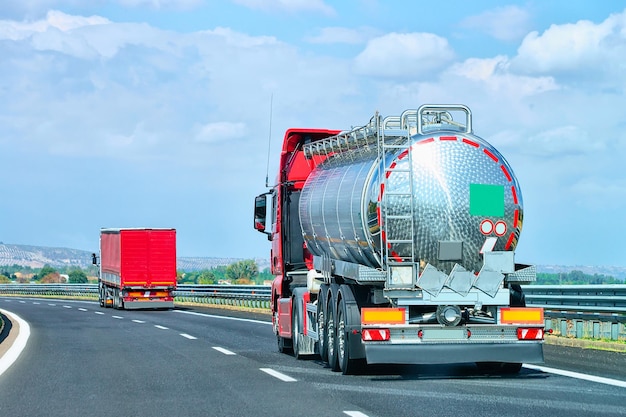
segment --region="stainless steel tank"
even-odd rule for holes
[[[466,128],[439,123],[406,130],[404,145],[386,146],[378,131],[377,144],[358,146],[345,152],[336,149],[328,154],[314,169],[303,188],[299,208],[303,236],[310,251],[315,255],[384,269],[389,258],[419,263],[422,267],[429,263],[448,274],[457,262],[468,270],[479,271],[482,264],[481,250],[507,251],[514,250],[521,232],[523,213],[521,190],[513,171],[503,156],[491,145],[471,132],[471,121]],[[442,248],[454,247],[463,253],[456,260],[442,255]]]

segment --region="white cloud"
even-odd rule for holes
[[[67,32],[79,28],[87,26],[102,25],[111,23],[108,19],[98,16],[85,17],[81,16],[72,16],[56,10],[49,11],[44,19],[28,22],[20,22],[9,20],[0,20],[0,39],[18,40],[27,38],[36,33],[42,33],[52,29],[56,29],[63,32]]]
[[[307,37],[305,40],[314,44],[361,44],[366,42],[373,37],[379,35],[377,30],[370,28],[360,28],[356,29],[341,27],[327,27],[319,30],[319,31],[316,35]]]
[[[465,18],[461,23],[462,26],[484,32],[497,39],[505,41],[516,41],[523,38],[529,32],[530,24],[530,15],[528,11],[518,6],[506,6],[486,11],[480,14]]]
[[[537,156],[562,157],[568,155],[589,155],[593,153],[603,152],[607,150],[606,144],[602,141],[592,139],[589,133],[580,127],[571,125],[565,126],[557,127],[542,131],[534,135],[529,136],[525,142],[525,148],[526,152]]]
[[[354,60],[355,70],[362,75],[387,78],[398,77],[402,79],[411,78],[416,80],[425,77],[429,77],[434,72],[441,69],[452,61],[454,57],[454,52],[446,39],[430,33],[391,33],[375,38],[369,41],[366,47]]]
[[[453,64],[448,71],[449,74],[463,77],[469,80],[483,84],[490,91],[497,91],[509,98],[515,97],[516,99],[541,93],[556,90],[560,88],[552,77],[546,76],[541,76],[535,77],[513,74],[509,72],[510,61],[508,57],[504,56],[496,56],[498,57],[484,59],[478,58],[470,58],[460,63]]]
[[[333,16],[337,13],[332,7],[328,5],[322,0],[231,0],[235,3],[251,9],[262,10],[267,12],[282,11],[294,13],[307,12],[317,12],[329,16]]]
[[[115,0],[123,6],[128,7],[146,7],[159,10],[163,9],[167,9],[186,10],[192,9],[204,3],[204,0]]]
[[[223,142],[234,141],[243,138],[246,134],[246,127],[245,123],[239,122],[215,122],[206,124],[197,128],[197,132],[194,139],[199,142],[208,143]]]
[[[584,19],[575,23],[557,25],[553,25],[541,34],[537,32],[532,32],[525,37],[518,50],[518,54],[512,61],[512,69],[529,74],[575,74],[581,77],[593,77],[593,74],[612,73],[619,80],[625,80],[623,75],[626,70],[623,57],[626,56],[626,11],[620,14],[615,14],[598,24]]]

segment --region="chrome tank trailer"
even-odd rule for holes
[[[420,271],[428,264],[447,274],[458,264],[468,271],[480,271],[484,252],[514,251],[522,228],[523,211],[521,191],[517,179],[505,158],[491,144],[473,134],[470,109],[460,105],[427,105],[415,110],[407,110],[400,116],[382,118],[376,114],[367,125],[326,139],[305,145],[305,155],[315,167],[303,187],[299,205],[300,222],[307,247],[313,255],[384,270],[391,264],[411,263],[419,265]],[[465,115],[465,123],[458,122],[457,114]]]

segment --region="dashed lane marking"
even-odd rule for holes
[[[297,380],[291,377],[274,370],[269,368],[260,368],[261,371],[266,373],[282,381],[287,382],[296,382]]]
[[[63,305],[64,308],[71,309],[72,307],[73,306]]]
[[[226,355],[235,355],[237,354],[233,352],[224,348],[220,347],[212,347],[213,349],[222,353]]]
[[[180,336],[184,337],[190,340],[195,340],[198,338],[185,333],[180,333]]]
[[[95,311],[94,313],[100,315],[104,315],[105,313],[99,311]]]
[[[168,330],[169,328],[164,326],[158,325],[154,325],[154,327],[164,330]]]
[[[89,310],[82,308],[78,308],[79,311],[82,311],[85,312]]]
[[[357,411],[344,411],[344,415],[345,414],[351,417],[368,417],[367,415],[361,412]]]
[[[140,320],[134,319],[131,321],[137,323],[142,324],[147,322]]]
[[[113,317],[111,318],[119,319],[123,319],[123,317],[121,316],[114,315],[110,317]]]

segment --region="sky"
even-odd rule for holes
[[[50,246],[97,251],[100,227],[176,227],[179,256],[268,258],[270,246],[265,236],[253,230],[253,199],[266,190],[266,175],[274,182],[283,132],[292,127],[343,129],[365,124],[377,110],[385,117],[432,103],[460,103],[471,107],[475,133],[495,146],[508,160],[520,183],[524,206],[524,226],[516,253],[516,262],[543,265],[626,265],[626,173],[626,2],[618,1],[553,0],[549,1],[442,0],[438,2],[361,0],[0,0],[0,234],[2,243]]]

